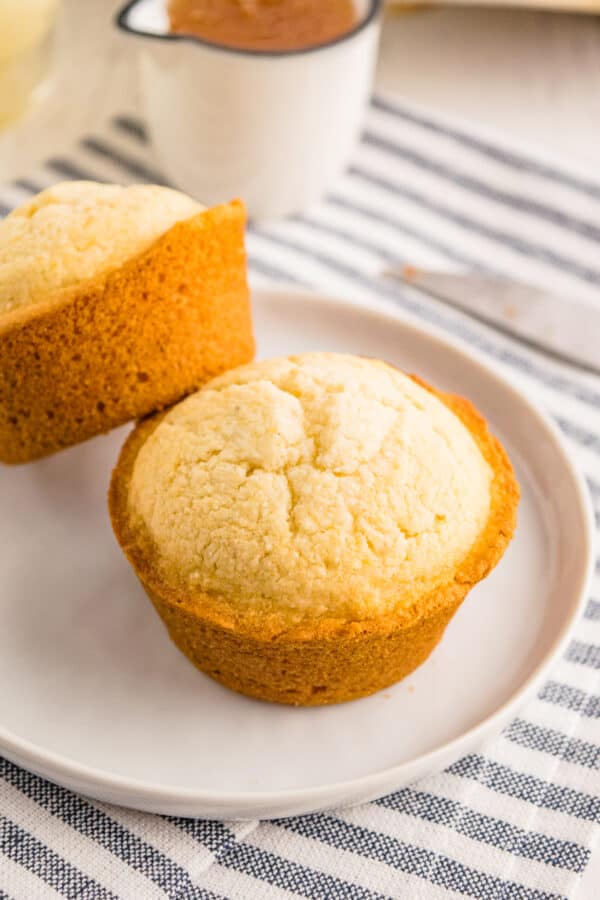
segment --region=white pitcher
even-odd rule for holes
[[[356,0],[358,19],[356,27],[325,44],[291,51],[244,50],[217,45],[197,37],[170,33],[165,0],[133,0],[117,16],[118,27],[138,41],[143,105],[158,160],[170,182],[209,206],[238,196],[244,200],[252,218],[270,218],[302,211],[320,199],[347,161],[360,129],[363,112],[370,93],[380,27],[381,0]]]

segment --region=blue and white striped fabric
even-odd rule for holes
[[[208,898],[349,898],[357,900],[461,897],[532,900],[575,896],[600,824],[600,560],[591,597],[572,643],[538,695],[499,738],[437,775],[371,804],[349,810],[265,823],[206,822],[140,814],[84,799],[0,760],[0,899],[33,900],[59,897],[140,900]],[[469,342],[502,366],[508,377],[548,411],[565,433],[587,478],[600,528],[600,379],[535,351],[433,300],[415,297],[379,275],[388,264],[405,262],[432,267],[467,267],[498,271],[600,302],[600,177],[595,177],[389,99],[377,96],[371,105],[363,140],[348,171],[325,202],[310,213],[277,224],[250,228],[248,243],[253,274],[258,283],[288,282],[328,289],[363,303],[384,300]],[[0,191],[4,211],[55,180],[82,178],[112,181],[162,181],[151,156],[143,124],[135,115],[123,113],[96,134],[85,137],[72,153],[54,159]]]

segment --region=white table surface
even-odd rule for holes
[[[376,85],[412,101],[537,144],[549,152],[569,157],[600,170],[600,17],[507,10],[460,8],[422,8],[405,14],[389,13],[384,28]],[[45,104],[0,137],[0,181],[24,174],[40,160],[67,147],[81,134],[123,104],[124,95],[135,95],[135,75],[130,44],[116,36],[110,20],[120,4],[112,0],[65,0],[54,89]],[[576,900],[596,900],[600,895],[600,845],[595,852]]]
[[[380,86],[435,109],[512,134],[519,139],[536,143],[547,150],[600,167],[600,16],[594,17],[509,10],[432,8],[409,15],[389,16],[384,29],[378,77]]]

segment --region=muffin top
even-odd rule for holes
[[[138,185],[126,187],[81,181],[60,183],[40,193],[0,221],[0,313],[44,301],[57,292],[118,267],[131,257],[143,251],[177,222],[201,212],[203,207],[187,196],[168,188],[151,185]]]
[[[243,611],[252,606],[297,620],[307,617],[364,618],[384,614],[441,583],[451,582],[456,570],[488,523],[492,471],[467,428],[439,399],[396,369],[380,361],[332,353],[311,353],[253,363],[220,376],[167,412],[136,453],[127,499],[130,528],[151,551],[157,571],[165,582],[189,595],[208,593]]]

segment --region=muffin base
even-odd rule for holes
[[[490,512],[486,526],[449,583],[444,583],[386,615],[360,621],[320,619],[288,627],[274,617],[266,619],[234,609],[224,599],[201,593],[193,595],[163,582],[152,564],[153,552],[130,527],[127,512],[129,484],[137,453],[162,417],[158,416],[139,424],[124,446],[110,485],[109,504],[113,527],[118,540],[175,644],[196,667],[233,690],[256,698],[292,705],[321,705],[351,700],[371,694],[400,680],[424,662],[441,639],[445,629],[471,587],[487,575],[501,557],[515,529],[519,490],[509,459],[499,442],[491,435],[484,420],[466,399],[438,392],[419,379],[414,379],[444,402],[466,425],[493,471]]]
[[[245,211],[238,201],[205,211],[175,225],[143,252],[109,273],[90,280],[43,303],[15,310],[0,317],[0,461],[18,464],[41,457],[172,404],[218,373],[253,359],[254,347],[246,272],[244,241]]]
[[[347,629],[339,628],[332,634],[305,639],[281,636],[271,640],[242,634],[205,619],[200,619],[192,611],[173,605],[145,586],[146,592],[164,623],[173,642],[198,669],[234,691],[259,699],[283,704],[307,706],[331,704],[351,700],[374,693],[403,679],[426,660],[440,640],[449,621],[468,591],[468,587],[456,588],[454,596],[425,618],[402,627],[386,630],[371,627],[369,622],[357,623]]]

